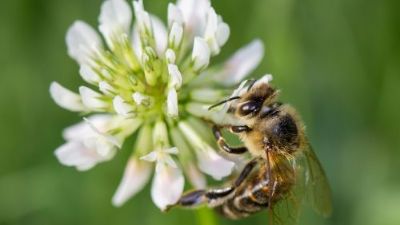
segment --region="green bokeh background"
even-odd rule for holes
[[[394,0],[373,1],[369,0],[214,0],[213,5],[231,27],[231,38],[215,62],[221,61],[238,48],[258,36],[265,42],[266,52],[265,59],[253,75],[274,74],[274,84],[281,89],[283,100],[297,107],[307,124],[308,134],[327,173],[333,190],[334,214],[329,220],[323,220],[309,209],[305,210],[302,224],[396,225],[400,224],[400,97],[400,23],[399,2]],[[167,214],[162,213],[152,204],[148,187],[121,208],[112,207],[110,200],[118,184],[131,149],[128,142],[112,161],[98,165],[90,171],[81,173],[60,165],[53,154],[53,150],[62,143],[61,132],[63,128],[80,120],[77,114],[68,112],[55,105],[49,97],[48,89],[51,81],[55,80],[68,87],[75,88],[82,84],[76,63],[67,56],[64,38],[67,29],[74,20],[82,19],[96,26],[101,0],[3,0],[0,4],[0,147],[0,224],[76,224],[95,225],[116,224],[222,224],[267,224],[267,217],[264,213],[239,221],[227,221],[205,210],[198,211],[175,210]],[[145,0],[145,8],[165,19],[167,0]]]

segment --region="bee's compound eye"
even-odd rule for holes
[[[260,109],[260,103],[258,102],[253,101],[249,101],[240,106],[239,110],[239,114],[242,116],[245,116],[250,114],[251,113],[255,113],[259,111]]]

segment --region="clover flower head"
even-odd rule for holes
[[[79,74],[87,84],[79,87],[77,93],[66,88],[54,81],[50,86],[50,93],[55,102],[61,107],[85,116],[83,121],[65,129],[63,135],[66,143],[56,149],[55,154],[61,164],[74,167],[82,171],[90,169],[102,162],[110,160],[121,148],[127,138],[137,135],[131,156],[128,160],[122,179],[112,200],[114,206],[120,206],[142,189],[151,177],[155,165],[151,193],[154,203],[161,209],[176,202],[183,191],[185,176],[195,187],[205,187],[205,173],[216,179],[221,179],[232,172],[234,164],[217,153],[209,129],[202,119],[208,119],[219,123],[223,120],[221,114],[213,114],[207,110],[208,106],[222,99],[231,92],[231,87],[237,84],[255,69],[263,55],[263,44],[257,39],[237,51],[225,62],[219,65],[213,65],[210,59],[220,53],[230,34],[230,28],[216,12],[208,0],[179,0],[168,5],[167,24],[144,9],[143,1],[133,1],[132,6],[124,0],[107,0],[102,3],[99,19],[98,29],[102,35],[84,21],[75,21],[67,32],[66,39],[69,55],[80,65]]]

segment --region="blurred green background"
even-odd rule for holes
[[[272,73],[274,77],[274,84],[282,90],[282,98],[299,109],[307,125],[309,136],[330,180],[333,192],[334,214],[329,220],[323,220],[309,209],[305,210],[302,224],[396,225],[400,224],[400,91],[400,23],[399,2],[394,0],[373,1],[369,0],[214,0],[213,5],[231,27],[231,38],[216,61],[221,61],[236,49],[256,37],[262,38],[266,47],[266,56],[255,74]],[[76,63],[67,56],[64,38],[67,29],[75,19],[82,19],[95,26],[102,0],[3,0],[0,9],[0,61],[1,65],[0,86],[0,145],[0,224],[83,224],[87,225],[118,224],[214,224],[267,224],[265,212],[241,221],[229,221],[204,211],[175,210],[167,214],[162,213],[152,204],[148,188],[119,209],[111,206],[111,198],[118,184],[130,151],[129,144],[110,162],[101,164],[84,173],[59,165],[52,151],[63,142],[61,132],[64,127],[80,120],[78,115],[64,110],[55,105],[48,95],[49,82],[55,80],[68,87],[73,88],[81,84]],[[166,19],[167,0],[145,0],[145,8]]]

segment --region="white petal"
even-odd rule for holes
[[[167,30],[163,22],[157,17],[153,15],[151,15],[151,20],[153,31],[154,36],[156,44],[156,50],[159,56],[161,56],[164,54],[165,50],[167,47],[167,41],[168,37]]]
[[[142,56],[142,51],[143,53],[142,46],[142,45],[139,33],[138,27],[135,25],[132,30],[132,43],[135,54],[137,58],[137,59],[141,59],[138,61],[141,62]]]
[[[161,210],[165,210],[167,206],[176,203],[180,197],[183,191],[184,183],[184,178],[180,169],[178,168],[174,168],[167,166],[159,171],[161,172],[155,173],[151,190],[151,196],[153,201]]]
[[[158,55],[161,56],[163,55],[168,43],[168,34],[166,29],[162,21],[157,17],[153,15],[150,15],[149,17],[151,21],[150,26],[153,30],[156,46],[156,50]],[[142,59],[142,53],[143,51],[142,46],[142,42],[139,35],[140,27],[137,25],[135,25],[132,31],[132,42],[134,47],[135,53],[138,59]]]
[[[168,64],[168,70],[170,77],[169,85],[174,88],[177,89],[179,89],[181,87],[182,83],[182,77],[181,73],[178,68],[177,65],[173,64]]]
[[[254,85],[264,84],[268,84],[271,80],[272,81],[273,78],[271,74],[267,74],[265,75],[259,79],[258,79]]]
[[[154,126],[153,131],[153,141],[155,146],[157,146],[161,141],[163,146],[167,146],[169,145],[168,140],[168,130],[167,126],[163,120],[157,120],[157,121]]]
[[[85,64],[84,64],[80,66],[80,68],[79,72],[84,81],[85,81],[91,84],[97,85],[101,80],[100,76],[89,66]]]
[[[223,158],[219,155],[202,139],[194,128],[185,122],[180,122],[178,125],[181,130],[183,135],[185,136],[189,143],[195,150],[198,160],[199,164],[199,168],[204,172],[210,175],[214,178],[218,180],[230,174],[234,166],[234,163]]]
[[[225,64],[222,71],[215,78],[227,85],[232,85],[237,83],[241,81],[255,69],[260,63],[264,53],[264,48],[262,42],[259,40],[255,40],[240,49],[236,52],[234,54]]]
[[[157,161],[158,153],[155,151],[153,151],[148,154],[141,157],[139,158],[142,160],[148,161],[151,162],[155,162]]]
[[[91,121],[87,118],[83,118],[86,123],[88,123],[89,126],[92,130],[94,132],[97,134],[96,141],[95,146],[96,144],[96,149],[101,148],[101,149],[107,149],[102,153],[106,152],[105,153],[104,155],[109,153],[109,148],[113,148],[114,146],[118,146],[116,147],[121,148],[122,146],[122,141],[120,140],[115,136],[113,136],[107,133],[109,129],[105,131],[99,129],[102,129],[102,127],[96,127],[96,125]],[[104,148],[103,148],[103,144],[104,144]]]
[[[115,96],[113,100],[113,106],[115,111],[119,114],[123,116],[127,116],[129,114],[133,112],[133,107],[128,103],[121,97],[119,96]]]
[[[214,179],[219,180],[231,174],[233,168],[235,164],[234,163],[223,158],[214,151],[215,150],[209,149],[207,149],[203,151],[196,151],[198,158],[198,163],[199,167],[203,172],[208,174],[212,176]]]
[[[207,147],[207,145],[202,139],[187,122],[180,122],[178,125],[179,127],[189,144],[197,150]]]
[[[102,95],[97,92],[96,92],[89,88],[84,86],[81,86],[79,89],[80,94],[82,99],[83,104],[88,108],[96,110],[97,109],[102,109],[107,107],[108,105],[106,101],[101,100],[102,96]]]
[[[139,1],[133,1],[134,10],[137,23],[138,23],[138,28],[142,31],[146,30],[151,31],[151,21],[149,13],[145,11],[143,5],[143,1],[141,0],[137,0]]]
[[[210,50],[205,40],[201,38],[197,37],[196,37],[194,41],[192,56],[192,59],[194,63],[194,66],[193,66],[195,70],[199,70],[203,69],[208,66],[210,58]]]
[[[63,138],[68,141],[73,141],[82,140],[93,137],[97,135],[86,121],[83,121],[68,127],[64,129],[63,134]],[[100,132],[106,132],[108,128],[107,127],[107,126],[113,118],[112,116],[103,114],[96,114],[98,115],[94,115],[87,118]]]
[[[168,92],[167,103],[167,115],[171,117],[177,117],[178,115],[178,102],[176,90],[174,88],[170,88]]]
[[[124,174],[115,194],[112,199],[113,205],[118,207],[123,205],[126,201],[132,197],[143,188],[149,179],[151,172],[151,168],[149,164],[141,162],[133,157],[129,161],[125,169]]]
[[[174,22],[178,23],[180,25],[184,24],[183,23],[183,15],[180,9],[172,3],[169,3],[168,8],[168,27],[171,27]]]
[[[143,120],[140,118],[136,118],[121,116],[114,116],[118,119],[113,120],[111,125],[111,129],[109,130],[116,129],[118,130],[117,136],[121,138],[125,138],[132,135],[137,129],[141,127]]]
[[[132,96],[133,99],[137,105],[149,105],[150,103],[150,99],[151,101],[150,97],[139,92],[135,92]]]
[[[207,184],[205,176],[193,165],[189,165],[184,171],[193,186],[197,189],[203,189],[205,188]]]
[[[80,21],[76,21],[69,29],[67,32],[66,41],[68,49],[68,54],[80,64],[91,64],[94,53],[98,50],[102,48],[102,42],[100,37],[94,29],[89,25],[84,22]]]
[[[199,103],[191,102],[186,105],[186,109],[189,113],[198,117],[207,119],[212,121],[217,124],[224,125],[243,125],[243,121],[236,119],[238,118],[233,115],[225,113],[228,109],[225,104],[221,110],[216,111],[208,109],[210,105],[201,104]]]
[[[183,36],[183,29],[182,25],[177,24],[179,23],[174,22],[172,25],[169,35],[169,44],[172,48],[177,49],[180,44],[182,40]]]
[[[217,102],[223,98],[224,98],[224,96],[223,91],[219,90],[220,89],[202,88],[198,88],[200,89],[194,89],[191,93],[190,95],[193,100],[196,101],[204,102],[209,103],[213,103]]]
[[[163,150],[167,153],[171,154],[175,154],[175,155],[179,153],[178,149],[175,147],[173,147],[171,148]]]
[[[230,30],[229,26],[225,23],[220,23],[218,26],[216,33],[216,38],[219,46],[223,46],[226,42],[228,39],[230,34]]]
[[[189,38],[191,38],[196,35],[202,35],[206,24],[207,17],[207,13],[209,9],[210,5],[210,1],[208,0],[178,0],[177,2],[177,6],[181,11],[183,15],[185,26],[185,33],[188,33]]]
[[[120,143],[115,143],[119,140],[117,140],[113,137],[110,135],[103,135],[99,134],[95,137],[86,139],[82,141],[82,143],[87,149],[91,149],[93,151],[100,157],[105,160],[108,160],[112,158],[115,154],[116,150],[115,146],[119,145],[118,147],[120,147]]]
[[[129,30],[132,17],[132,13],[129,4],[124,0],[108,0],[102,3],[101,12],[99,18],[99,29],[103,34],[106,39],[109,46],[113,49],[112,39],[123,33],[127,35]]]
[[[84,105],[82,103],[81,97],[77,94],[65,88],[56,82],[52,82],[50,86],[50,92],[51,96],[56,103],[60,106],[68,110],[73,111],[84,111],[85,109]]]
[[[163,160],[163,164],[164,163],[169,166],[174,168],[178,168],[177,164],[175,162],[171,156],[167,154],[166,153]],[[156,172],[161,172],[158,170],[156,170]]]
[[[56,149],[55,154],[61,164],[68,166],[73,166],[80,170],[87,170],[91,168],[100,162],[108,160],[110,158],[103,157],[100,155],[93,149],[88,148],[80,142],[68,142]]]
[[[208,9],[207,18],[207,24],[205,32],[205,36],[208,37],[213,37],[215,34],[217,30],[218,26],[218,16],[215,11],[213,7],[211,7]]]
[[[116,93],[116,91],[114,87],[109,84],[109,83],[105,81],[101,81],[99,84],[99,88],[101,92],[107,95],[114,95],[112,94]]]
[[[160,170],[164,169],[165,164],[174,168],[177,168],[177,165],[173,159],[170,155],[171,154],[177,154],[178,152],[179,151],[175,148],[171,148],[169,149],[155,150],[146,155],[143,156],[139,159],[151,162],[156,162],[156,172],[160,172]]]
[[[165,55],[166,58],[168,63],[171,64],[175,64],[176,56],[174,50],[170,49],[167,49]]]

